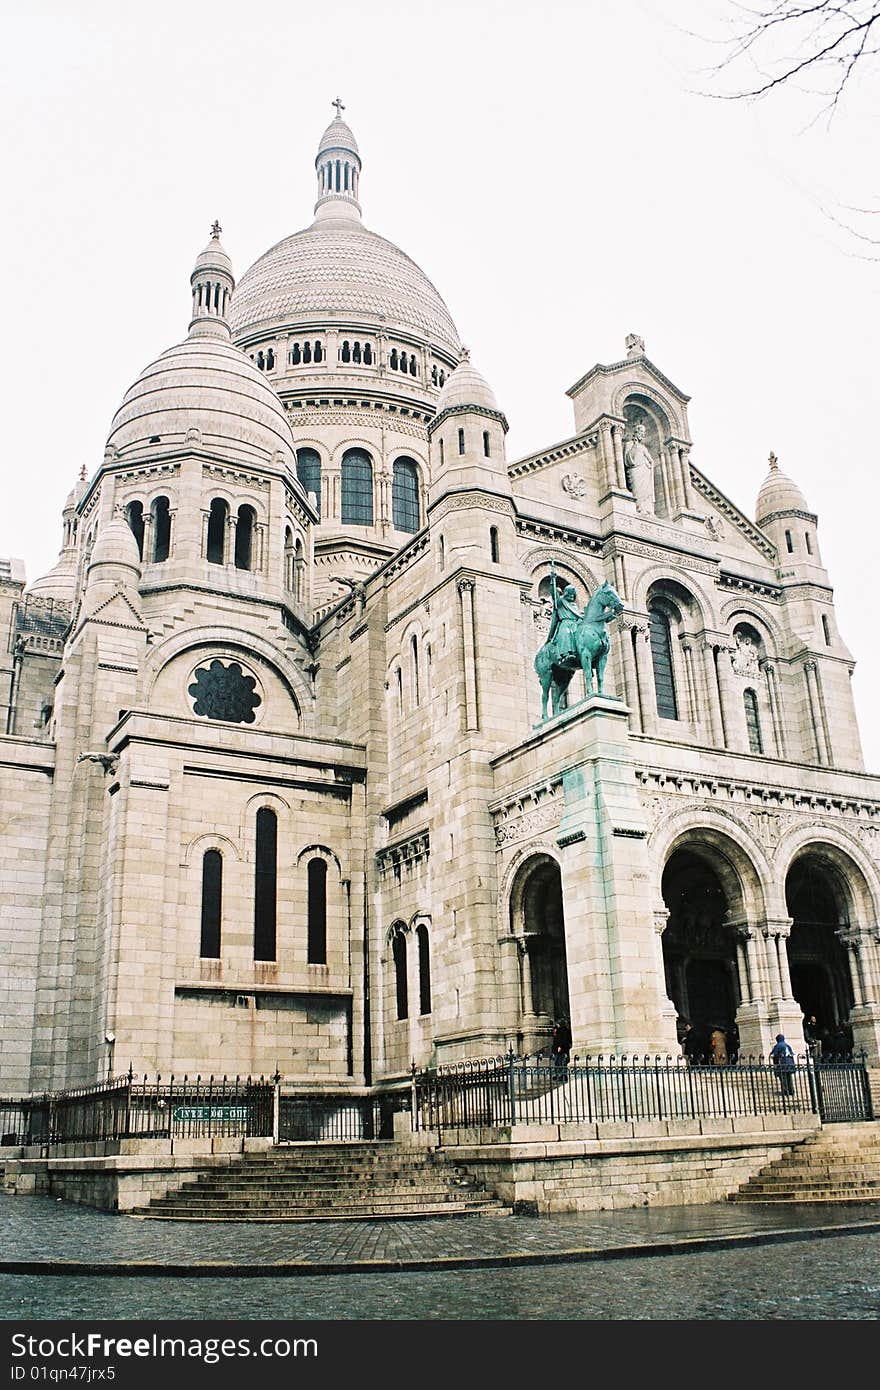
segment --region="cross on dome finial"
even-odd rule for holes
[[[85,464],[83,464],[80,471],[79,476],[79,481],[87,481],[87,473]]]
[[[768,460],[771,470],[778,470],[778,462],[777,457],[771,449]]]
[[[468,347],[463,344],[462,343],[460,351],[461,355],[460,357],[460,361],[463,362],[469,361],[470,353]]]
[[[218,240],[223,227],[216,218],[211,228],[212,237]]]
[[[337,98],[330,103],[336,107],[337,119],[341,119],[341,114],[342,110],[346,109],[344,104],[338,96]]]

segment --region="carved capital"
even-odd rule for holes
[[[462,594],[473,591],[475,586],[474,578],[466,577],[459,580],[457,584],[458,592]]]
[[[817,663],[813,660],[809,660],[804,663],[804,671],[809,674],[814,674],[817,670]]]

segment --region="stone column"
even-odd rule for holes
[[[785,736],[785,722],[781,715],[776,667],[773,663],[765,660],[760,665],[765,677],[772,722],[772,728],[776,753],[779,757],[784,758],[788,755]]]
[[[642,728],[641,704],[635,656],[633,650],[632,631],[641,631],[641,625],[627,619],[621,626],[619,644],[622,662],[625,700],[631,712],[632,727],[639,732]]]
[[[716,669],[713,644],[706,640],[703,646],[704,666],[710,734],[713,744],[718,747],[724,747],[724,733],[721,718],[721,710],[718,679]]]
[[[653,910],[655,956],[655,973],[658,991],[658,1013],[666,1032],[674,1036],[676,1031],[677,1013],[675,1006],[667,993],[665,967],[662,942],[662,935],[668,923],[669,910],[664,902]]]
[[[831,765],[830,743],[816,661],[808,661],[803,664],[807,686],[808,698],[811,719],[815,737],[818,761],[823,765]]]
[[[719,647],[717,667],[722,720],[725,737],[725,746],[733,751],[748,751],[748,744],[745,727],[745,718],[742,694],[735,681],[731,662],[736,649],[726,645]]]
[[[658,728],[653,668],[651,657],[649,628],[647,622],[632,625],[635,635],[635,659],[640,699],[641,717],[643,732],[647,734],[655,734]]]
[[[224,548],[223,561],[224,565],[229,565],[234,562],[235,554],[235,548],[237,529],[237,517],[231,510],[227,518],[227,523],[224,536]]]
[[[147,564],[152,563],[154,551],[154,516],[152,511],[148,510],[143,516],[142,560],[143,564]]]
[[[665,451],[663,471],[666,485],[668,503],[671,516],[679,513],[682,509],[683,505],[680,493],[680,472],[678,450],[676,446],[668,444]]]
[[[624,465],[622,440],[623,430],[620,425],[611,425],[611,432],[614,462],[616,483],[619,488],[626,490],[627,485]]]
[[[770,997],[767,1018],[770,1036],[775,1037],[777,1032],[783,1032],[796,1054],[805,1052],[806,1048],[803,1036],[803,1021],[800,1007],[792,996],[790,975],[787,954],[787,943],[791,928],[791,918],[782,920],[767,920],[763,925],[765,949],[770,981]]]
[[[207,553],[209,524],[210,520],[210,512],[207,510],[202,510],[202,517],[201,557],[206,559]]]
[[[682,447],[679,452],[680,473],[683,502],[684,510],[693,510],[694,505],[689,460],[689,451],[686,447]]]
[[[700,723],[700,710],[695,677],[692,640],[689,635],[683,634],[679,639],[684,660],[685,681],[691,718],[696,725]]]
[[[613,437],[613,428],[609,420],[603,419],[599,425],[603,467],[605,478],[606,488],[610,489],[618,486]]]
[[[468,577],[458,581],[462,617],[463,667],[465,691],[465,726],[467,730],[475,730],[479,728],[478,715],[474,633],[474,581]]]
[[[176,539],[176,523],[177,509],[174,507],[169,507],[168,518],[168,525],[169,529],[168,540],[168,560],[174,558]]]

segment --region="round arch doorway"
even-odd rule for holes
[[[708,857],[689,846],[674,850],[663,872],[661,892],[670,916],[661,939],[667,992],[678,1013],[680,1036],[685,1024],[690,1022],[695,1038],[693,1044],[694,1056],[724,1061],[735,1055],[738,1047],[735,1017],[740,1000],[735,933],[725,924],[731,906],[720,878]]]
[[[559,865],[548,856],[540,855],[523,865],[511,898],[511,926],[520,943],[521,977],[521,1003],[523,1019],[523,1035],[527,1048],[530,1040],[546,1046],[554,1019],[570,1018],[569,995],[562,885]]]
[[[846,892],[837,872],[817,855],[807,854],[795,860],[786,878],[786,904],[792,923],[787,949],[793,994],[805,1017],[815,1016],[821,1042],[821,1054],[826,1057],[845,1056],[852,1051],[853,1039],[849,1020],[854,998],[847,951],[838,934],[847,921]]]

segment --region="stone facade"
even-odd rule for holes
[[[692,462],[686,400],[630,334],[623,360],[593,367],[572,388],[574,435],[542,452],[508,462],[505,414],[464,351],[441,297],[412,260],[360,222],[360,156],[348,125],[335,120],[320,143],[315,223],[269,251],[236,285],[217,227],[194,267],[189,335],[144,371],[114,417],[103,459],[66,499],[59,564],[28,588],[15,562],[0,563],[2,730],[0,737],[0,936],[7,968],[0,986],[0,1088],[7,1093],[84,1084],[131,1065],[137,1073],[270,1074],[320,1090],[396,1084],[418,1066],[507,1050],[545,1049],[553,1018],[569,1016],[577,1053],[676,1053],[681,1025],[738,1030],[741,1053],[765,1054],[780,1030],[802,1051],[802,1017],[815,1013],[828,1049],[861,1048],[880,1063],[878,935],[880,782],[864,772],[850,688],[853,660],[839,632],[814,513],[773,457],[751,520]],[[543,722],[534,659],[547,634],[552,576],[574,586],[579,607],[607,580],[620,597],[604,694],[587,698],[578,672],[565,707]]]

